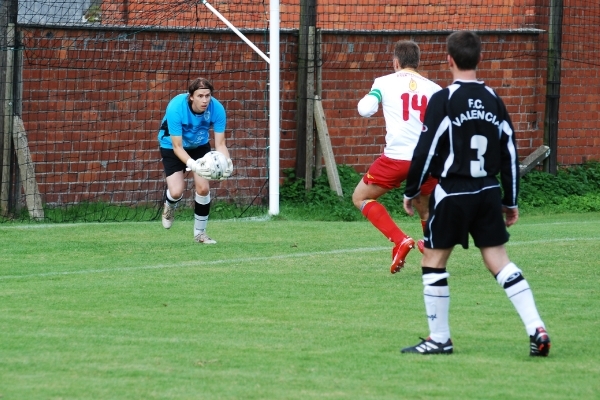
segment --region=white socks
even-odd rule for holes
[[[449,305],[450,301],[449,288],[447,281],[449,274],[445,269],[438,269],[423,267],[424,300],[430,333],[431,340],[440,343],[445,343],[450,339],[449,320]]]
[[[430,338],[434,341],[440,343],[446,343],[450,337],[449,323],[448,318],[449,305],[450,301],[449,294],[449,286],[443,286],[439,287],[433,286],[424,286],[424,295],[426,311],[428,319],[428,324],[430,332]]]
[[[533,296],[528,283],[522,275],[522,271],[512,262],[504,267],[496,276],[496,280],[503,288],[516,309],[522,320],[529,336],[534,335],[536,328],[545,326],[541,319],[537,310]]]
[[[447,280],[449,276],[445,269],[439,269],[423,267],[424,298],[431,340],[440,343],[445,343],[450,339],[449,320],[449,308],[450,298]],[[529,336],[535,335],[536,328],[545,326],[538,313],[529,285],[522,275],[522,271],[512,262],[504,267],[496,276],[497,282],[502,286],[521,318]]]

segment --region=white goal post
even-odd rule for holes
[[[206,0],[202,0],[203,4],[245,42],[269,64],[269,168],[269,215],[279,215],[279,169],[280,147],[279,103],[280,67],[279,62],[280,56],[279,52],[280,30],[280,15],[279,0],[270,1],[270,16],[269,29],[270,33],[269,40],[270,53],[268,57],[236,28],[210,4]]]

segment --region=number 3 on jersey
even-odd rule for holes
[[[402,105],[402,113],[404,121],[408,121],[410,114],[410,107],[414,110],[419,112],[419,118],[422,123],[424,120],[425,111],[427,107],[428,100],[426,96],[422,95],[419,102],[419,94],[413,94],[411,98],[411,93],[404,93],[401,95]]]
[[[477,150],[477,161],[470,161],[470,170],[472,177],[476,178],[479,177],[483,177],[487,175],[486,171],[484,170],[485,162],[483,155],[484,155],[487,149],[488,140],[485,136],[479,135],[475,135],[471,137],[471,149]]]

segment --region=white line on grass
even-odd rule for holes
[[[118,272],[126,272],[142,270],[148,270],[202,266],[225,264],[247,263],[261,261],[294,258],[299,258],[317,256],[363,252],[372,252],[389,250],[389,247],[370,247],[368,248],[342,249],[336,250],[298,253],[277,255],[266,257],[254,257],[231,259],[224,259],[204,262],[194,261],[190,261],[173,264],[162,264],[131,267],[122,267],[56,272],[51,272],[17,275],[0,275],[0,281],[5,280],[27,278],[47,277],[71,275]],[[518,241],[509,242],[507,246],[518,246],[544,243],[563,242],[590,241],[600,241],[600,237],[590,237],[586,238],[560,238],[544,240]]]
[[[345,249],[315,252],[308,252],[278,255],[266,257],[254,257],[231,259],[225,259],[201,262],[202,261],[193,261],[181,262],[174,264],[162,264],[132,267],[123,267],[83,270],[29,274],[21,275],[8,275],[0,276],[0,280],[34,277],[44,277],[83,274],[114,272],[124,272],[140,270],[146,270],[202,266],[224,264],[228,264],[245,263],[270,260],[293,258],[299,258],[334,254],[338,254],[362,252],[372,252],[376,251],[389,250],[389,247],[373,247],[367,248]]]
[[[95,225],[105,226],[112,225],[135,224],[150,224],[155,225],[158,221],[141,221],[137,222],[91,222],[71,223],[67,222],[63,223],[37,223],[33,222],[26,224],[12,223],[8,223],[5,225],[0,225],[0,230],[21,229],[42,229],[65,228],[86,226]],[[534,222],[530,223],[526,222],[519,222],[519,226],[536,226],[557,225],[588,224],[592,223],[597,224],[598,220],[586,220],[582,221],[572,221],[550,222]],[[227,219],[213,221],[210,223],[214,224],[220,222],[266,222],[270,220],[269,216],[265,217],[254,217]],[[367,222],[366,220],[361,222]]]
[[[28,229],[41,229],[64,228],[77,227],[95,225],[105,226],[129,224],[150,224],[158,226],[157,221],[145,221],[127,222],[124,221],[120,222],[86,222],[72,223],[68,222],[60,223],[39,223],[33,222],[25,224],[17,223],[4,225],[0,225],[0,230],[19,229],[27,230]],[[217,220],[217,221],[222,222],[267,222],[272,218],[268,216],[258,216],[252,217],[236,218]],[[215,221],[212,221],[213,225]]]

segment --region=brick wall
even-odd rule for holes
[[[268,67],[251,49],[231,34],[224,35],[143,32],[139,33],[48,29],[27,31],[24,38],[23,103],[23,118],[36,171],[36,176],[45,203],[58,204],[94,201],[137,203],[152,202],[162,198],[165,185],[157,139],[158,128],[168,102],[175,95],[185,92],[190,81],[201,75],[212,80],[216,89],[214,96],[225,104],[228,114],[228,145],[236,161],[236,180],[214,183],[216,197],[222,196],[231,199],[256,197],[267,178],[268,104],[267,82]],[[261,36],[250,37],[258,43],[265,38]]]
[[[156,201],[161,198],[164,185],[156,138],[157,129],[167,103],[172,96],[185,91],[189,80],[202,75],[214,81],[216,89],[215,96],[224,103],[228,113],[228,143],[236,163],[236,179],[216,184],[216,195],[232,199],[258,197],[267,177],[268,115],[268,65],[233,33],[193,33],[180,31],[90,30],[32,29],[24,32],[23,117],[44,202],[60,204],[85,201],[130,202]],[[423,51],[421,73],[444,86],[452,79],[445,64],[445,34],[367,34],[325,31],[322,37],[322,98],[328,127],[337,163],[352,165],[362,173],[383,148],[385,129],[381,111],[369,120],[358,116],[355,104],[369,91],[374,78],[391,72],[391,53],[394,42],[400,39],[415,39]],[[477,76],[499,92],[511,113],[518,137],[521,159],[543,143],[547,36],[545,32],[515,31],[503,34],[482,34],[484,57]],[[584,39],[599,25],[580,18],[582,0],[570,0],[565,17],[559,133],[558,164],[569,165],[600,158],[600,106],[599,45]],[[468,25],[510,28],[544,28],[548,20],[540,13],[548,11],[529,0],[495,0],[492,6],[505,16],[502,21],[483,17],[496,14],[482,6],[449,8],[438,18],[428,22],[432,28],[457,26],[459,20]],[[295,166],[297,34],[283,32],[281,36],[281,169]],[[378,30],[388,17],[410,29],[425,29],[424,18],[436,4],[411,1],[406,5],[379,10],[380,20],[372,19],[364,23]],[[321,29],[347,29],[350,25],[332,2],[319,1]],[[282,3],[282,25],[294,26],[293,15],[294,5]],[[248,37],[263,50],[268,48],[268,34],[249,33]],[[114,11],[115,24],[135,17]],[[254,29],[269,23],[256,17]],[[161,15],[168,12],[164,6],[154,14]],[[105,2],[106,6],[119,10],[115,3]],[[129,14],[135,9],[130,1]]]
[[[589,160],[600,160],[600,75],[598,71],[600,63],[600,3],[581,0],[567,0],[564,5],[560,104],[559,109],[558,160],[562,165],[580,164]]]
[[[318,0],[316,4],[317,24],[318,28],[330,30],[370,31],[387,30],[400,26],[407,31],[435,31],[465,29],[514,30],[533,23],[536,13],[536,7],[548,7],[544,5],[536,6],[536,0],[405,0],[401,2],[375,2],[371,0],[355,0],[351,2],[343,0]],[[120,0],[104,0],[102,4],[103,10],[103,24],[109,25],[150,26],[176,27],[191,26],[206,28],[219,28],[223,26],[219,19],[215,18],[208,8],[200,5],[187,7],[180,3],[157,0],[131,0],[126,3]],[[209,2],[234,25],[239,29],[263,29],[268,27],[269,15],[269,6],[268,2],[232,1],[220,1]],[[300,14],[300,0],[279,0],[281,29],[298,29]]]

